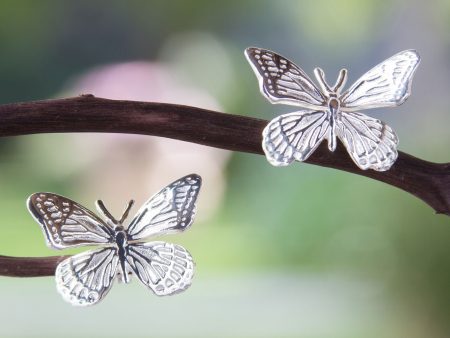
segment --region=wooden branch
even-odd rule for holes
[[[61,261],[71,256],[34,257],[14,257],[4,256],[0,255],[0,276],[19,277],[30,277],[49,276],[54,275],[57,266]]]
[[[97,132],[138,134],[164,137],[186,141],[229,150],[258,154],[263,154],[261,143],[262,131],[268,122],[264,120],[236,115],[226,114],[188,106],[158,103],[110,100],[95,97],[91,95],[84,95],[75,98],[0,105],[0,136],[13,136],[42,133]],[[323,143],[306,162],[312,164],[341,170],[371,178],[399,188],[421,199],[438,213],[450,215],[450,163],[441,164],[428,162],[400,152],[397,161],[389,171],[381,172],[370,170],[362,171],[353,163],[342,145],[334,152],[330,152]],[[56,264],[64,257],[28,258],[19,258],[0,256],[0,275],[17,276],[41,276],[53,274]]]

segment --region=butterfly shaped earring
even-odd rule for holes
[[[93,305],[103,299],[110,289],[117,274],[123,282],[128,283],[130,279],[129,275],[134,274],[146,286],[158,296],[170,295],[184,290],[190,286],[193,276],[194,263],[190,254],[181,246],[164,242],[141,242],[148,237],[184,231],[192,224],[196,210],[196,202],[201,185],[201,176],[192,174],[173,182],[148,200],[141,208],[127,227],[123,226],[134,201],[130,201],[120,220],[116,220],[108,211],[101,200],[96,201],[98,210],[104,217],[104,221],[87,209],[70,199],[51,193],[36,193],[31,195],[27,201],[28,209],[41,226],[48,246],[54,249],[62,249],[81,246],[102,246],[98,249],[91,250],[69,257],[58,264],[55,273],[57,289],[64,299],[74,305],[81,306]]]
[[[393,129],[381,121],[358,112],[356,110],[397,106],[403,103],[410,95],[412,78],[420,60],[415,50],[405,50],[393,56],[371,69],[359,79],[345,92],[341,93],[347,79],[347,69],[342,69],[333,87],[326,82],[323,70],[317,67],[314,71],[320,90],[300,67],[277,53],[263,49],[250,47],[245,50],[245,54],[259,81],[261,93],[273,104],[286,104],[300,107],[305,109],[279,116],[272,120],[264,130],[262,145],[267,159],[273,166],[286,166],[295,160],[304,161],[310,156],[325,138],[328,142],[329,151],[335,151],[337,144],[337,137],[341,140],[356,165],[363,170],[370,169],[386,172],[392,166],[397,158],[398,139]]]

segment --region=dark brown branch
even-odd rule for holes
[[[30,277],[49,276],[54,275],[56,267],[60,262],[69,256],[36,257],[12,257],[4,256],[0,255],[0,276],[19,277]]]
[[[263,154],[261,146],[261,133],[268,121],[243,116],[220,113],[193,107],[160,103],[109,100],[86,95],[77,98],[10,104],[0,106],[0,136],[12,136],[42,133],[95,132],[151,135],[176,139],[229,150],[259,154]],[[323,144],[306,162],[312,164],[333,168],[372,178],[399,188],[421,199],[438,213],[450,215],[450,163],[441,164],[428,162],[401,152],[394,166],[388,172],[379,172],[371,170],[363,171],[358,169],[341,146],[332,154]],[[0,275],[19,276],[51,275],[60,257],[34,258],[16,258],[0,257]]]

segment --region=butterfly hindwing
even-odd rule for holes
[[[364,170],[369,169],[373,169],[379,171],[386,171],[393,165],[398,155],[397,151],[398,139],[393,129],[380,120],[355,112],[340,112],[339,116],[336,121],[336,132],[338,136],[347,149],[349,154],[358,167]]]
[[[263,148],[267,158],[272,165],[277,166],[286,166],[295,160],[302,161],[306,160],[327,136],[329,132],[330,120],[329,112],[325,111],[299,111],[282,115],[275,118],[267,125],[263,132]]]
[[[190,254],[181,246],[164,242],[151,242],[142,244],[140,243],[130,245],[128,249],[127,262],[131,269],[141,282],[153,291],[156,295],[161,296],[169,295],[183,291],[190,286],[193,276],[194,263]]]
[[[373,108],[390,107],[396,106],[401,104],[410,96],[412,79],[415,71],[421,59],[415,50],[405,50],[395,55],[384,61],[367,72],[359,79],[340,97],[342,110],[351,111]]]
[[[302,69],[287,59],[272,51],[253,47],[245,49],[245,54],[259,81],[261,91],[268,100],[272,103],[288,104],[307,108],[318,109],[326,104],[326,100],[324,96]]]
[[[76,306],[85,306],[92,305],[103,299],[110,289],[117,271],[118,261],[117,249],[113,247],[107,247],[88,251],[73,256],[64,260],[56,267],[55,276],[58,291],[63,297],[67,301]]]
[[[51,193],[35,193],[28,198],[27,205],[30,212],[40,225],[45,235],[48,246],[57,249],[87,245],[107,244],[111,242],[113,235],[112,229],[93,213],[79,204],[69,199],[59,195]]]
[[[128,227],[128,235],[131,240],[138,240],[146,238],[153,235],[184,231],[192,224],[196,211],[196,202],[201,185],[201,177],[192,173],[174,182],[166,187],[148,200],[141,208]]]

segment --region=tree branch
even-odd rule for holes
[[[54,275],[57,266],[61,261],[71,256],[62,256],[40,257],[14,257],[4,256],[0,255],[0,276],[19,277],[30,277],[49,276]]]
[[[263,154],[261,143],[262,131],[268,122],[264,120],[236,115],[225,114],[194,107],[161,103],[110,100],[95,97],[89,94],[74,98],[0,105],[0,136],[13,136],[42,133],[97,132],[138,134],[164,137],[186,141],[229,150],[258,154]],[[399,188],[417,197],[434,209],[436,213],[450,215],[450,163],[441,164],[428,162],[400,152],[397,161],[389,171],[381,172],[370,170],[362,171],[353,163],[343,146],[330,153],[323,143],[306,162],[312,164],[341,170],[371,178]],[[63,258],[58,256],[43,258],[19,258],[0,256],[0,275],[17,276],[40,276],[53,274],[56,264]]]

